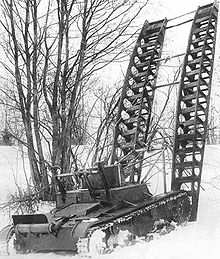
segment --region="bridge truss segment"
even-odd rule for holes
[[[147,139],[147,133],[148,133],[152,107],[154,97],[155,87],[159,64],[157,61],[161,56],[162,49],[167,21],[168,20],[165,19],[151,23],[146,21],[142,28],[131,56],[121,94],[116,122],[111,161],[111,165],[119,161],[123,165],[126,181],[129,183],[139,183],[141,174],[143,156],[144,156],[142,152],[135,152],[139,149],[144,147]]]
[[[173,159],[172,170],[172,190],[178,190],[183,189],[188,191],[191,197],[192,209],[191,220],[196,220],[197,216],[198,204],[202,170],[205,144],[207,130],[211,85],[217,28],[217,20],[218,10],[214,3],[197,8],[192,25],[182,71],[180,83],[179,94],[177,103],[176,120],[174,139]]]

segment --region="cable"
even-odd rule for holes
[[[189,19],[183,22],[181,22],[177,24],[165,27],[167,28],[165,29],[168,29],[182,25],[187,23],[193,21],[193,18],[192,18],[190,19]],[[170,22],[174,20],[178,19],[191,14],[196,12],[196,10],[192,11],[188,13],[183,14],[173,18],[169,19],[168,18],[168,22]]]
[[[168,56],[163,58],[157,59],[155,59],[155,63],[156,62],[166,61],[163,63],[165,63],[171,59],[176,58],[182,56],[186,55],[184,54],[186,53],[179,53],[181,54],[177,54],[172,56]]]
[[[173,25],[166,27],[166,29],[168,29],[176,27],[187,23],[193,21],[193,19],[188,19],[190,20],[187,20],[183,22]]]
[[[196,12],[196,10],[192,11],[188,13],[183,14],[179,16],[169,19],[168,18],[168,22],[175,20],[188,15]]]

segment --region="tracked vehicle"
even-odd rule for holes
[[[151,234],[157,232],[169,232],[173,228],[171,222],[179,224],[188,220],[196,220],[206,133],[214,55],[218,9],[214,4],[198,7],[193,20],[186,53],[184,59],[177,103],[176,122],[174,138],[172,176],[171,191],[153,197],[141,176],[144,154],[144,150],[149,139],[148,135],[157,76],[167,23],[166,19],[151,23],[145,22],[132,53],[119,103],[110,165],[106,165],[102,162],[98,162],[95,167],[68,174],[59,174],[55,176],[57,185],[56,200],[56,207],[51,213],[45,214],[21,215],[13,215],[13,224],[5,227],[0,233],[1,249],[2,253],[9,253],[12,245],[19,253],[35,252],[58,251],[78,252],[81,256],[88,256],[110,252],[116,245],[128,244],[139,237],[151,238]],[[76,177],[80,183],[80,188],[66,191],[64,182],[69,177]]]

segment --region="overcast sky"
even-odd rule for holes
[[[161,13],[162,16],[166,16],[168,19],[174,17],[172,16],[180,15],[186,12],[189,12],[194,10],[199,6],[205,5],[211,3],[215,1],[209,0],[160,0],[161,4],[161,10],[158,10],[158,13]],[[156,2],[155,0],[152,2]]]

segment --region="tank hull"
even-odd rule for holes
[[[190,213],[190,203],[186,192],[180,191],[160,195],[153,197],[147,197],[136,203],[123,199],[114,204],[109,201],[103,200],[88,203],[72,204],[57,210],[52,214],[45,215],[41,214],[34,218],[32,215],[13,216],[14,224],[15,240],[14,245],[18,253],[41,252],[62,252],[62,251],[74,253],[82,251],[79,240],[88,239],[95,230],[99,229],[103,231],[106,237],[106,241],[111,236],[120,231],[127,231],[133,235],[140,237],[145,236],[152,232],[155,226],[155,222],[162,220],[169,222],[174,221],[178,223],[188,220]],[[143,192],[143,188],[139,188],[139,191]]]

